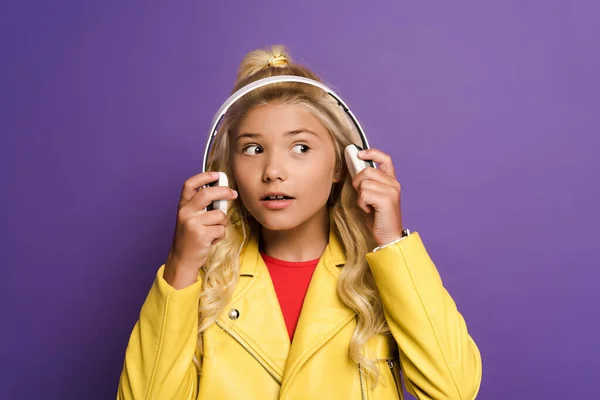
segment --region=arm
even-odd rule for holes
[[[452,298],[443,286],[441,279],[418,234],[415,232],[402,240],[371,253],[366,256],[379,291],[386,319],[400,350],[400,361],[405,375],[404,381],[408,391],[419,399],[449,399],[470,400],[475,398],[479,389],[482,371],[481,359],[479,351],[474,341],[469,335],[465,321],[458,311]]]
[[[202,284],[201,280],[177,291],[164,278],[164,264],[158,271],[154,282],[142,307],[140,315],[131,335],[126,351],[124,364],[118,387],[117,400],[184,399],[196,399],[198,388],[198,369],[192,360],[197,348],[198,314],[198,302]]]

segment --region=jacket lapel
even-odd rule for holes
[[[342,303],[337,291],[337,283],[340,272],[338,265],[345,264],[345,253],[335,233],[334,222],[330,219],[329,243],[324,252],[315,270],[306,295],[285,367],[281,391],[282,395],[286,390],[306,361],[322,347],[340,330],[350,321],[355,318],[355,312]]]
[[[233,294],[232,300],[220,316],[217,323],[221,325],[237,339],[241,340],[250,353],[262,364],[266,364],[277,381],[281,383],[282,377],[290,346],[289,337],[274,288],[267,268],[260,254],[257,239],[252,237],[241,254],[240,263],[240,277]],[[237,318],[233,319],[229,316],[232,310],[237,310]]]
[[[249,350],[261,363],[266,364],[275,375],[276,380],[281,383],[281,394],[285,392],[303,365],[339,331],[356,316],[355,312],[342,303],[337,292],[337,284],[341,266],[345,265],[345,253],[335,233],[335,226],[332,216],[330,216],[329,242],[312,276],[291,345],[277,296],[267,268],[259,252],[258,238],[253,235],[245,246],[240,259],[240,277],[228,306],[219,317],[218,323],[242,340]],[[236,309],[239,313],[239,317],[235,319],[229,318],[229,311]]]

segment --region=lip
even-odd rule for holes
[[[270,200],[260,200],[261,204],[268,209],[275,210],[279,210],[284,209],[290,206],[295,199],[291,198],[293,199]]]
[[[287,194],[287,193],[275,191],[271,191],[266,193],[261,197],[260,202],[265,208],[272,210],[279,210],[284,209],[288,207],[292,204],[295,199],[294,197]],[[290,197],[287,199],[271,200],[267,198],[271,196],[281,196]]]
[[[293,199],[293,196],[291,196],[283,192],[268,192],[261,197],[261,201],[265,201],[266,199],[267,198],[271,196],[280,196],[289,197]]]

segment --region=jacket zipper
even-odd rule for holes
[[[227,333],[235,340],[254,358],[279,385],[281,385],[282,381],[278,376],[276,372],[264,362],[265,361],[249,347],[236,333],[229,329],[216,319],[216,324],[224,331]]]
[[[392,376],[394,380],[396,388],[399,394],[400,394],[400,388],[398,380],[398,377],[397,377],[395,372],[393,359],[386,359],[386,361],[391,371]]]
[[[362,366],[360,363],[358,365],[360,382],[361,392],[361,400],[365,400],[366,399],[365,394],[366,391],[365,384],[364,376]]]

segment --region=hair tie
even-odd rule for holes
[[[267,67],[277,67],[289,65],[288,59],[285,55],[279,54],[270,59],[267,64]]]

